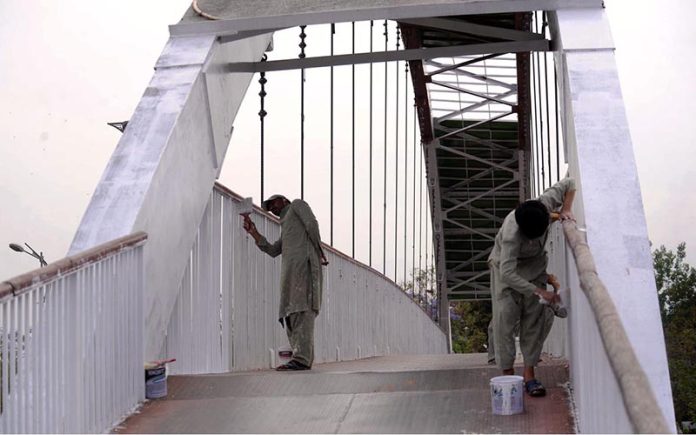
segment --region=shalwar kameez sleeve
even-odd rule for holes
[[[546,206],[549,211],[553,211],[558,209],[562,206],[567,193],[576,190],[574,178],[566,177],[544,191],[544,193],[537,199]]]
[[[499,262],[500,266],[500,277],[502,282],[506,287],[510,287],[523,294],[530,295],[534,293],[536,286],[526,279],[521,276],[518,272],[518,258],[520,254],[520,240],[517,231],[512,231],[512,226],[504,226],[501,241]]]
[[[267,254],[272,257],[276,257],[282,253],[282,239],[279,239],[271,245],[264,236],[261,236],[257,244],[260,250],[261,250]]]

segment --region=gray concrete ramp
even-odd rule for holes
[[[567,370],[563,361],[545,362],[538,370],[539,377],[547,387],[548,395],[544,398],[525,397],[525,414],[513,416],[493,416],[490,409],[489,379],[499,374],[496,369],[487,365],[483,354],[456,355],[387,356],[348,362],[321,364],[308,372],[277,372],[269,370],[218,375],[176,376],[169,378],[169,394],[167,398],[147,402],[141,410],[117,429],[118,433],[466,433],[570,433],[573,429],[565,391],[562,386],[567,380]]]

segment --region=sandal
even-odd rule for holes
[[[546,391],[543,385],[539,381],[535,379],[531,379],[525,383],[525,389],[530,396],[535,397],[542,397],[546,395]]]
[[[298,361],[294,360],[290,360],[288,363],[281,365],[276,368],[277,371],[290,371],[309,370],[312,368]]]

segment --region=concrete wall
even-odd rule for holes
[[[562,102],[564,135],[571,175],[577,179],[578,187],[574,209],[579,225],[587,228],[588,243],[593,253],[599,276],[608,288],[625,326],[628,336],[647,375],[668,423],[675,431],[673,407],[664,340],[654,279],[646,224],[633,151],[614,59],[614,48],[606,16],[602,9],[562,10],[552,15],[552,29],[560,46],[557,55]],[[571,293],[571,313],[569,321],[571,376],[578,413],[579,429],[583,432],[632,432],[623,403],[615,398],[620,397],[617,383],[611,371],[593,315],[586,299],[579,290]],[[569,270],[570,275],[576,276],[575,271]]]
[[[157,63],[155,73],[131,119],[97,187],[76,234],[70,250],[71,254],[136,231],[145,231],[150,238],[145,253],[145,358],[153,358],[159,351],[191,248],[213,184],[219,172],[231,132],[232,122],[251,79],[251,74],[223,74],[222,65],[226,62],[259,60],[270,41],[271,35],[265,35],[220,45],[212,35],[170,38]]]
[[[172,373],[208,373],[247,370],[276,367],[278,347],[288,345],[286,334],[278,321],[279,286],[281,257],[272,258],[259,250],[252,239],[242,230],[238,198],[218,187],[212,194],[201,223],[179,291],[179,295],[168,326],[167,337],[160,356],[178,358],[171,366]],[[324,269],[324,291],[321,311],[315,326],[315,362],[341,361],[391,354],[430,354],[447,353],[447,335],[409,298],[387,277],[325,246],[329,266]],[[257,210],[252,217],[260,231],[272,242],[280,236],[280,227],[276,220]]]

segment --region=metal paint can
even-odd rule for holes
[[[167,391],[166,366],[159,366],[161,367],[149,368],[145,368],[145,396],[149,399],[154,399],[166,397]]]

